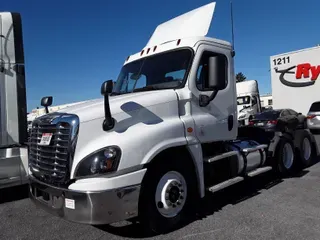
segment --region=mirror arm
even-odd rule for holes
[[[200,107],[206,107],[216,96],[218,92],[218,90],[213,90],[210,96],[205,95],[201,95],[200,93],[199,98],[199,103]]]
[[[109,103],[109,98],[108,94],[105,94],[104,97],[104,106],[105,114],[105,118],[103,122],[103,130],[106,131],[107,131],[113,128],[115,124],[115,122],[111,115]]]
[[[115,124],[115,119],[112,117],[110,107],[109,98],[109,94],[111,94],[113,89],[113,84],[112,80],[108,80],[103,83],[101,87],[101,93],[104,97],[104,106],[105,118],[103,122],[102,127],[104,131],[108,131],[114,128]]]
[[[218,92],[219,91],[214,89],[208,100],[209,100],[210,103],[216,96]]]

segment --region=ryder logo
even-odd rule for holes
[[[320,65],[316,66],[313,66],[309,63],[304,63],[296,66],[293,66],[286,69],[280,70],[276,67],[277,68],[274,68],[276,73],[280,73],[279,78],[282,84],[283,84],[290,87],[305,87],[313,85],[318,78],[320,74]],[[294,82],[286,80],[284,76],[288,74],[295,74],[295,79],[307,79],[310,81],[304,82]],[[296,68],[296,72],[292,70]]]

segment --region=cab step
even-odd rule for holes
[[[222,189],[230,186],[239,182],[243,181],[244,179],[243,177],[239,176],[234,178],[233,178],[218,184],[208,188],[207,190],[213,193],[214,192],[218,191]]]
[[[237,177],[230,179],[213,186],[207,188],[207,190],[213,193],[214,192],[216,192],[220,190],[228,187],[232,185],[240,182],[244,180],[245,180],[245,178],[240,176],[237,176]],[[272,167],[268,166],[264,167],[262,167],[254,170],[248,173],[247,174],[248,177],[253,177],[258,175],[269,171],[272,170]]]
[[[223,159],[229,157],[237,155],[239,153],[236,151],[231,151],[229,152],[228,152],[214,156],[209,157],[205,158],[204,159],[205,162],[210,163]]]
[[[254,170],[248,173],[247,174],[248,177],[253,177],[258,175],[269,171],[273,169],[272,168],[271,166],[265,166],[267,167],[262,167]]]

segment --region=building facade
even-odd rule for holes
[[[267,108],[272,107],[273,103],[272,95],[270,94],[264,94],[266,95],[261,95],[260,98],[261,105],[263,108]]]

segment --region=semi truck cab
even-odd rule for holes
[[[253,115],[257,113],[261,112],[261,106],[259,90],[258,86],[258,82],[255,80],[244,80],[246,81],[236,83],[237,93],[237,102],[238,120],[240,125],[247,125],[249,122],[249,118]]]
[[[290,173],[298,161],[306,165],[310,162],[311,155],[307,155],[299,161],[295,159],[295,144],[289,136],[285,138],[279,132],[272,142],[257,128],[252,128],[248,131],[239,130],[237,118],[237,93],[234,72],[234,52],[230,43],[217,39],[206,37],[216,4],[213,2],[158,25],[143,50],[127,57],[114,87],[112,79],[103,83],[100,91],[104,98],[66,108],[40,117],[34,120],[32,126],[29,153],[29,163],[30,197],[35,204],[49,212],[68,220],[88,224],[105,224],[137,217],[146,228],[156,232],[163,232],[176,226],[186,217],[193,213],[194,205],[209,192],[214,192],[246,179],[274,169],[284,174]],[[313,140],[307,131],[300,131],[301,135],[312,147]]]

